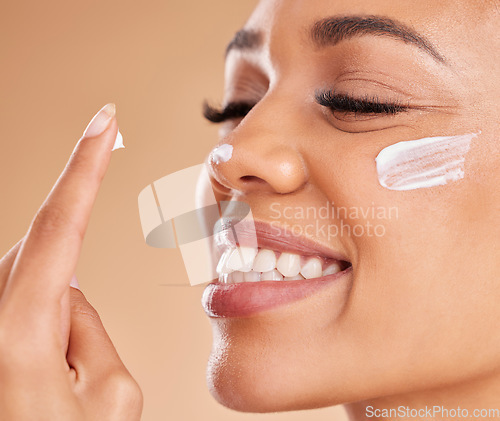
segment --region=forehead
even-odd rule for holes
[[[364,0],[260,0],[249,22],[256,22],[265,20],[269,22],[274,17],[294,19],[288,23],[296,23],[322,17],[329,14],[378,14],[388,16],[417,24],[447,23],[451,19],[458,17],[468,18],[461,22],[454,21],[456,27],[457,23],[464,24],[499,11],[500,7],[500,0],[442,0],[438,1],[432,0],[372,0],[368,1]]]
[[[261,0],[245,26],[247,28],[260,31],[263,35],[263,40],[268,46],[272,43],[277,44],[303,42],[309,34],[314,23],[327,17],[356,15],[361,16],[375,15],[392,19],[402,23],[420,33],[447,55],[451,57],[452,61],[470,59],[477,54],[477,45],[481,43],[483,52],[486,44],[494,55],[500,43],[498,34],[499,12],[499,0],[484,1],[464,0],[369,0]]]

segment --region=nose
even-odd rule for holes
[[[290,128],[285,132],[283,124],[278,127],[270,127],[269,119],[266,118],[268,128],[257,122],[257,115],[253,114],[251,119],[246,119],[211,152],[208,159],[210,172],[216,184],[221,185],[226,188],[244,193],[259,192],[267,192],[281,194],[288,194],[298,191],[306,184],[308,176],[305,162],[302,155],[290,134]],[[214,185],[215,190],[219,186]]]

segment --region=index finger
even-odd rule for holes
[[[1,297],[7,280],[11,270],[13,264],[15,259],[24,239],[24,237],[16,243],[0,260],[0,297]]]
[[[58,303],[62,295],[67,289],[76,266],[84,235],[95,199],[109,162],[113,145],[118,132],[114,104],[108,104],[95,115],[77,144],[65,168],[34,219],[14,262],[7,284],[3,301],[3,306],[11,306],[17,310],[21,304],[24,314],[28,311],[35,311],[38,315],[46,313],[40,307],[58,308],[53,303]]]

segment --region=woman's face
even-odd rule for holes
[[[306,236],[319,257],[335,256],[353,266],[332,279],[326,277],[321,287],[302,288],[298,298],[234,313],[237,318],[212,309],[225,306],[223,295],[214,305],[212,292],[206,292],[203,300],[214,329],[214,343],[207,374],[212,393],[223,404],[238,410],[262,412],[311,408],[397,395],[399,403],[434,389],[446,387],[450,390],[463,381],[482,380],[500,372],[500,336],[497,329],[500,316],[500,262],[498,213],[500,208],[499,63],[499,16],[495,2],[457,1],[263,0],[227,52],[225,103],[247,103],[255,106],[242,118],[233,118],[222,124],[221,141],[233,146],[231,159],[211,160],[211,168],[218,190],[225,188],[226,196],[250,204],[254,219],[277,227],[294,229],[291,237],[274,236],[277,251],[296,250]],[[401,141],[476,133],[464,160],[463,177],[445,185],[401,191],[384,188],[379,182],[375,159],[382,149]],[[267,297],[287,296],[301,281],[282,281]],[[241,293],[251,295],[265,294],[265,289],[256,282]],[[335,97],[337,102],[330,108],[319,100]],[[476,382],[473,390],[479,394],[481,382]],[[329,206],[330,212],[311,212]]]

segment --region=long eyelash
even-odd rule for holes
[[[383,114],[394,115],[408,110],[409,107],[397,102],[388,103],[381,102],[377,96],[359,98],[354,98],[345,94],[339,94],[333,91],[330,90],[317,92],[315,96],[317,103],[334,111],[368,114]],[[234,119],[243,118],[248,114],[255,104],[243,102],[233,102],[229,103],[223,108],[217,108],[205,102],[203,105],[203,114],[206,119],[213,123],[220,123]]]
[[[248,114],[255,104],[248,103],[242,102],[234,102],[228,103],[223,109],[212,106],[205,102],[203,106],[203,116],[209,121],[213,123],[221,123],[232,119],[243,118]]]
[[[317,92],[315,96],[317,103],[334,111],[355,113],[368,114],[383,114],[394,115],[401,112],[408,111],[409,107],[398,102],[381,102],[377,96],[367,96],[363,98],[354,98],[345,94],[340,94],[330,90]]]

